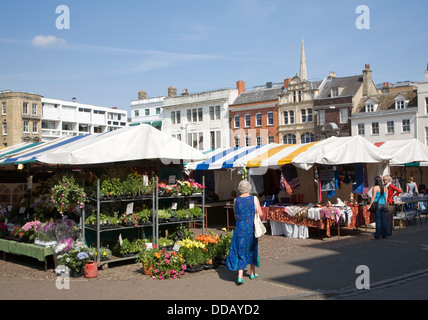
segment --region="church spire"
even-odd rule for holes
[[[300,76],[301,80],[307,80],[307,73],[306,62],[304,46],[304,40],[302,35],[302,44],[301,53],[300,70]]]

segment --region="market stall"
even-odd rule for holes
[[[281,200],[279,204],[264,202],[268,209],[264,208],[268,219],[273,223],[286,223],[285,229],[295,226],[312,227],[325,230],[330,234],[330,225],[339,223],[339,218],[350,228],[358,227],[362,223],[366,224],[373,221],[368,212],[362,208],[345,205],[341,199],[348,200],[352,192],[366,193],[368,188],[367,177],[371,178],[387,170],[387,162],[391,157],[383,153],[364,138],[359,137],[332,138],[307,144],[293,145],[269,144],[271,145],[224,149],[211,152],[207,161],[192,164],[185,169],[192,170],[213,170],[221,172],[215,176],[225,178],[219,189],[239,183],[239,175],[232,181],[232,174],[243,168],[248,169],[249,180],[254,183],[255,194],[266,196],[264,185],[260,188],[261,180],[273,174],[272,170],[277,170],[277,174],[271,179],[272,183],[277,186],[280,193],[276,192],[276,200]],[[307,216],[308,206],[318,206],[321,213],[321,219],[315,219],[312,215]],[[334,204],[343,203],[341,211],[347,211],[347,219],[334,208]],[[297,231],[298,237],[306,237],[307,229],[301,229]],[[301,212],[296,217],[292,214],[296,211]],[[272,227],[277,230],[278,224]],[[290,234],[297,234],[292,230]],[[346,176],[340,179],[339,175]]]

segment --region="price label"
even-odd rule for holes
[[[133,212],[134,203],[132,202],[133,203],[129,203],[127,206],[126,211],[126,215],[132,214]]]
[[[172,210],[177,210],[177,203],[172,203]]]
[[[179,251],[180,247],[181,246],[177,243],[175,243],[173,247],[173,250],[177,252]]]
[[[123,243],[123,242],[121,234],[119,234],[119,243],[121,247]]]

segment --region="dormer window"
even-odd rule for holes
[[[407,109],[407,102],[404,96],[400,94],[395,98],[395,110]]]
[[[339,96],[339,88],[332,88],[331,91],[331,97],[335,97]]]
[[[375,112],[375,105],[373,104],[366,104],[365,107],[365,111],[366,113]]]
[[[396,110],[405,109],[406,105],[406,101],[404,100],[399,100],[395,101],[395,108]]]

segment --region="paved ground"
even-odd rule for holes
[[[134,263],[117,265],[111,264],[107,270],[99,270],[98,277],[90,279],[70,279],[69,288],[60,290],[56,287],[60,279],[53,272],[52,266],[46,273],[43,264],[20,257],[8,255],[6,261],[0,260],[0,300],[25,300],[29,299],[46,300],[63,300],[67,299],[84,300],[199,300],[222,301],[231,300],[338,299],[376,299],[375,291],[384,288],[390,289],[395,285],[402,285],[403,292],[394,292],[390,299],[428,299],[428,294],[421,290],[418,297],[411,296],[412,287],[405,279],[410,279],[419,284],[425,281],[428,270],[428,223],[418,224],[394,230],[393,236],[385,240],[372,240],[373,229],[343,230],[339,239],[333,231],[331,238],[324,237],[316,232],[312,233],[309,239],[291,239],[280,236],[263,236],[259,242],[259,251],[261,259],[260,277],[254,280],[245,277],[245,285],[236,286],[236,273],[223,268],[195,273],[186,273],[181,279],[158,281],[143,275],[140,266]],[[369,284],[370,290],[360,290],[356,289],[357,277],[365,275],[364,284]],[[356,272],[356,268],[361,265],[367,267],[368,272],[361,274]]]

